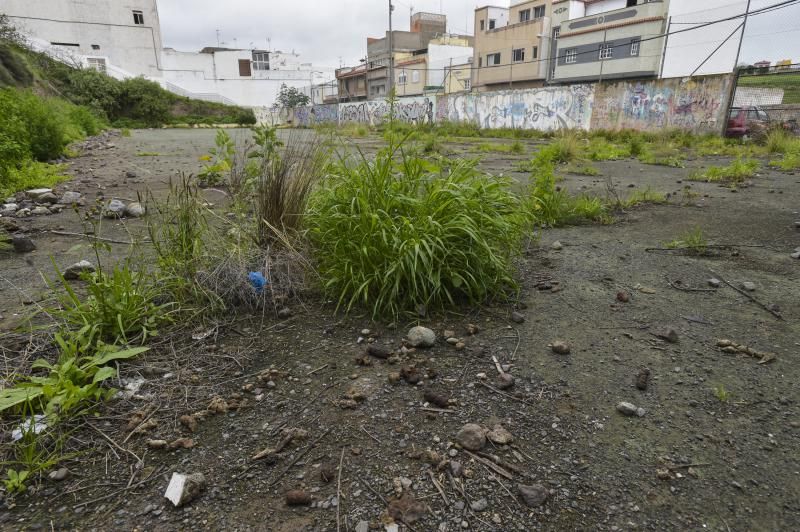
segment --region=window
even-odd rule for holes
[[[513,49],[512,52],[512,62],[523,62],[524,60],[524,52],[525,52],[524,48],[519,48],[521,49]]]
[[[143,25],[144,23],[144,18],[143,13],[142,11],[134,10],[133,13],[134,24],[139,25]]]
[[[478,64],[478,65],[480,69],[483,65],[483,58],[481,57],[477,58],[479,59]]]
[[[403,71],[399,74],[398,79],[398,83],[399,85],[403,85],[407,84],[407,76],[405,71]]]
[[[239,77],[249,77],[252,75],[251,68],[251,61],[247,59],[238,59],[239,73]]]
[[[463,79],[464,90],[470,90],[471,86],[471,80],[469,79],[465,79],[464,81]]]
[[[102,73],[106,73],[106,62],[104,58],[87,58],[87,66],[92,69],[96,70]]]
[[[260,71],[265,71],[270,70],[269,59],[269,52],[253,52],[252,55],[253,66],[253,70]]]
[[[532,49],[532,59],[537,59],[538,57],[538,46],[534,46]]]
[[[488,27],[490,30],[495,28],[496,26],[496,20],[494,19],[489,19]]]
[[[420,74],[419,70],[413,70],[412,73],[412,83],[419,83],[420,79]]]
[[[499,53],[495,53],[493,54],[488,54],[487,57],[487,64],[488,66],[499,65],[501,61],[501,54]]]
[[[627,0],[626,7],[633,7],[637,5],[637,0]]]
[[[485,30],[485,20],[480,20],[480,30],[483,31]]]
[[[577,63],[577,49],[573,48],[574,49],[570,49],[566,50],[564,57],[564,62],[567,64],[572,64]]]
[[[554,41],[559,39],[560,34],[560,27],[557,27],[553,29],[553,37],[552,37]]]
[[[91,47],[93,50],[98,50],[100,49],[100,45],[94,44],[92,44]]]
[[[639,55],[640,45],[640,39],[636,38],[638,39],[635,39],[631,40],[630,47],[630,55],[633,56],[637,56]]]
[[[519,13],[519,22],[526,22],[530,20],[531,16],[531,12],[530,8],[525,10],[521,10]]]
[[[601,60],[613,58],[613,48],[612,44],[608,43],[604,43],[600,45],[599,52],[599,59]]]
[[[541,18],[545,16],[545,7],[543,4],[542,6],[538,6],[533,8],[533,15],[534,19],[536,19]]]

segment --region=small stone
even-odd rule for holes
[[[392,353],[390,350],[383,346],[378,344],[373,343],[368,345],[366,350],[367,354],[373,357],[381,359],[388,359]]]
[[[365,520],[361,520],[356,524],[355,528],[355,532],[369,532],[369,522]]]
[[[447,338],[446,342],[451,345],[455,345],[460,342],[459,341],[458,338],[452,337],[448,337],[450,338]]]
[[[712,287],[713,288],[719,288],[721,285],[721,281],[715,278],[711,278],[707,280],[708,284],[708,285]]]
[[[388,375],[388,381],[393,384],[395,384],[399,382],[401,378],[401,374],[398,372],[390,372]]]
[[[34,251],[36,249],[36,245],[34,243],[30,238],[23,236],[12,236],[12,243],[14,251],[18,253],[25,253]]]
[[[505,390],[510,388],[514,386],[515,382],[515,378],[511,374],[507,373],[503,373],[498,376],[496,383],[496,387],[501,390]]]
[[[365,328],[360,331],[361,336],[363,336],[365,337],[370,335],[371,334],[371,330]]]
[[[631,403],[627,402],[619,402],[616,407],[617,411],[627,416],[632,416],[637,415],[638,411],[637,407]]]
[[[554,241],[551,245],[551,249],[552,249],[557,251],[563,249],[563,246],[560,241]]]
[[[629,294],[625,291],[619,291],[616,296],[617,301],[625,303],[629,302],[630,298]]]
[[[139,202],[133,202],[124,207],[124,215],[128,217],[135,218],[140,218],[146,214],[146,210],[143,205]]]
[[[549,495],[549,494],[546,488],[540,484],[535,484],[530,486],[518,484],[516,486],[524,502],[530,507],[538,507],[545,503]]]
[[[17,211],[19,207],[17,203],[8,203],[0,206],[0,215],[9,216],[13,214]]]
[[[463,475],[463,467],[461,463],[452,459],[449,463],[450,467],[450,471],[453,476],[457,478]]]
[[[49,473],[49,479],[57,481],[62,481],[69,477],[70,471],[66,467],[62,467],[58,469]]]
[[[469,423],[463,426],[458,432],[456,436],[456,441],[464,448],[471,451],[477,451],[483,448],[486,443],[486,436],[482,427],[476,424]]]
[[[165,440],[161,439],[152,439],[147,441],[147,446],[153,449],[163,449],[167,447],[169,443]]]
[[[449,405],[449,398],[445,395],[439,394],[430,390],[426,390],[423,395],[424,400],[431,404],[441,408],[447,408]]]
[[[407,334],[407,338],[410,344],[414,347],[431,347],[435,344],[436,336],[433,330],[420,326],[416,326],[409,330]]]
[[[171,479],[164,496],[166,498],[172,502],[174,506],[179,507],[188,503],[199,495],[207,486],[206,480],[203,474],[199,473],[188,475],[177,473],[173,473]]]
[[[291,309],[287,307],[282,307],[277,313],[278,318],[281,319],[287,319],[291,317],[292,317],[293,313]]]
[[[511,315],[511,320],[516,323],[520,324],[524,322],[526,317],[522,314],[516,311],[513,311]]]
[[[468,324],[466,330],[467,334],[471,336],[477,334],[480,330],[479,326],[478,326],[474,324]]]
[[[662,339],[670,343],[677,343],[679,339],[678,334],[674,328],[668,327],[658,328],[652,332],[657,337]]]
[[[742,287],[744,290],[751,291],[755,291],[756,287],[755,283],[748,281],[746,281],[742,283]]]
[[[550,346],[551,350],[555,353],[565,355],[570,353],[571,351],[569,344],[564,341],[558,340],[553,342]]]
[[[31,215],[36,216],[47,215],[51,214],[50,210],[48,207],[42,206],[37,206],[31,210]]]
[[[77,192],[67,191],[61,197],[58,202],[65,205],[79,204],[83,204],[83,200],[81,194]]]
[[[480,498],[480,499],[472,501],[470,504],[471,509],[476,512],[483,512],[488,508],[489,504],[486,498]]]
[[[448,339],[456,336],[456,334],[454,331],[450,330],[446,330],[443,332],[443,336]]]
[[[21,208],[15,213],[15,217],[20,218],[25,218],[30,216],[31,214],[31,209],[27,208]]]
[[[800,259],[800,251],[799,251],[791,254],[790,257],[794,259]]]
[[[46,192],[48,193],[43,194],[36,198],[37,202],[42,203],[46,203],[53,204],[58,202],[58,197],[51,192]]]
[[[454,345],[454,346],[456,350],[460,351],[465,349],[466,348],[466,344],[464,342],[460,341]]]
[[[105,207],[103,214],[104,217],[112,219],[115,218],[119,218],[123,216],[125,211],[126,206],[125,203],[120,200],[112,199]]]
[[[636,386],[638,389],[643,391],[647,389],[651,371],[647,368],[643,368],[637,376],[636,382]]]
[[[490,441],[496,444],[503,445],[507,445],[513,441],[513,437],[511,433],[499,424],[494,426],[492,430],[487,433],[486,436]]]
[[[311,494],[303,490],[291,490],[286,493],[285,499],[288,506],[306,506],[311,504],[312,499]]]
[[[86,273],[92,273],[96,270],[93,264],[86,260],[81,260],[81,261],[70,266],[64,271],[63,275],[64,279],[69,280],[76,280],[80,278],[81,274]]]

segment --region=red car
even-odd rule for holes
[[[735,107],[731,109],[726,129],[726,137],[740,138],[757,136],[765,133],[770,125],[770,117],[765,111],[756,106],[745,106],[741,107]]]

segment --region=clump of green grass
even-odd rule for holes
[[[551,227],[573,224],[585,220],[605,222],[609,220],[606,207],[602,201],[598,198],[583,195],[576,198],[572,196],[564,189],[556,185],[557,178],[554,174],[552,162],[544,158],[541,151],[532,176],[534,181],[529,198],[530,204],[529,208],[536,224]]]
[[[357,138],[362,138],[367,137],[370,131],[368,127],[362,124],[354,123],[350,122],[343,125],[337,131],[341,136]]]
[[[666,243],[665,246],[668,249],[686,249],[690,254],[701,255],[705,253],[708,245],[708,243],[700,227],[695,227],[678,238]]]
[[[473,161],[452,161],[448,170],[440,170],[430,162],[398,151],[398,146],[389,146],[372,160],[341,160],[313,195],[307,217],[309,233],[325,288],[338,300],[337,308],[349,310],[358,305],[368,306],[373,317],[389,317],[424,306],[430,309],[450,305],[460,300],[476,302],[502,294],[515,287],[512,264],[528,220],[519,197],[511,190],[511,180],[486,175],[477,171]]]
[[[509,153],[520,154],[524,153],[524,146],[520,141],[515,141],[512,143],[498,143],[482,142],[473,146],[476,151],[486,152]]]
[[[754,176],[759,167],[759,163],[755,160],[751,159],[744,159],[740,157],[735,160],[726,166],[713,166],[709,167],[704,171],[699,171],[694,173],[689,176],[690,180],[698,181],[717,182],[722,182],[734,184],[740,183]]]
[[[629,157],[631,155],[629,145],[620,145],[609,142],[601,138],[592,138],[586,149],[587,157],[594,161],[600,161],[617,160]]]
[[[554,163],[564,163],[572,161],[579,157],[581,149],[580,140],[577,134],[571,131],[565,131],[547,146],[539,151],[544,153],[543,157],[547,157]]]
[[[626,199],[622,201],[620,207],[623,208],[631,208],[643,204],[662,204],[667,202],[665,194],[655,191],[648,187],[643,190],[637,190],[632,192]]]
[[[730,398],[730,394],[722,384],[713,388],[713,392],[716,398],[721,402],[726,403]]]
[[[768,153],[773,154],[783,154],[800,149],[800,140],[782,129],[773,129],[765,136],[764,145]]]
[[[770,165],[778,168],[784,171],[791,171],[795,170],[800,169],[800,151],[795,152],[785,153],[781,159],[770,161]]]

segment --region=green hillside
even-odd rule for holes
[[[783,73],[777,72],[768,74],[756,75],[744,75],[739,78],[738,86],[750,87],[779,88],[784,90],[783,104],[796,104],[800,103],[800,73]]]

